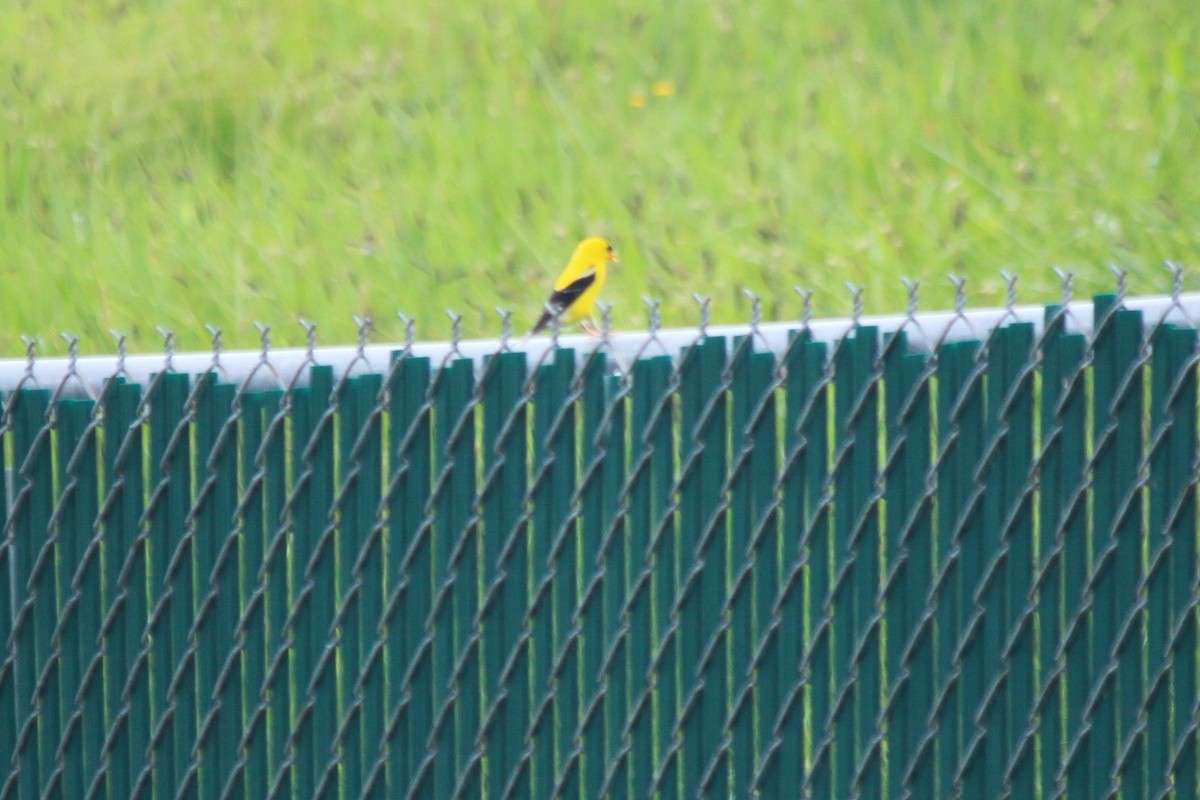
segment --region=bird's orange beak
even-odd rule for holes
[[[620,260],[615,250],[610,250],[608,254],[608,258],[611,262],[616,263]]]

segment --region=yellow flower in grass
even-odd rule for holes
[[[657,97],[669,97],[675,94],[676,90],[676,86],[674,82],[670,80],[659,80],[654,83],[652,87],[652,93]]]

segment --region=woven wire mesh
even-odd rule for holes
[[[1122,292],[1097,298],[1084,331],[1067,296],[1035,327],[1011,310],[964,338],[942,339],[914,309],[886,334],[856,317],[833,341],[814,337],[808,313],[782,347],[770,346],[756,316],[739,337],[716,336],[703,324],[674,358],[656,347],[656,326],[632,359],[607,348],[549,348],[532,357],[503,341],[481,360],[450,347],[438,361],[399,348],[386,364],[369,363],[365,321],[356,355],[337,372],[309,357],[290,379],[274,368],[267,336],[251,374],[226,375],[218,342],[203,374],[176,372],[169,338],[161,372],[139,383],[118,368],[96,393],[69,365],[59,385],[37,386],[33,370],[4,396],[1,452],[8,477],[0,552],[0,758],[9,762],[0,797],[176,798],[612,797],[1195,798],[1200,697],[1197,691],[1197,371],[1200,343],[1176,288],[1153,316],[1128,306]],[[972,325],[962,294],[953,321]]]

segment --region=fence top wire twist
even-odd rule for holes
[[[472,359],[481,370],[486,356],[515,349],[526,353],[531,365],[540,363],[555,346],[575,349],[582,357],[602,348],[624,366],[644,356],[667,355],[675,358],[697,338],[697,328],[660,328],[656,304],[650,303],[650,323],[646,331],[615,333],[607,328],[602,336],[553,332],[550,336],[515,343],[511,337],[511,321],[501,312],[502,336],[497,339],[462,339],[460,323],[450,341],[415,342],[413,320],[400,314],[407,331],[404,343],[367,344],[361,319],[359,341],[351,345],[318,348],[312,335],[315,325],[302,321],[309,339],[305,347],[270,349],[265,327],[258,326],[262,347],[252,350],[223,350],[220,330],[210,327],[214,346],[207,352],[177,353],[173,332],[160,328],[164,351],[158,354],[132,355],[126,352],[123,336],[119,336],[116,354],[81,357],[76,351],[66,357],[38,358],[36,340],[23,338],[27,349],[23,358],[0,359],[0,392],[10,392],[28,385],[57,388],[61,397],[98,397],[109,379],[119,374],[132,382],[149,383],[152,376],[165,370],[197,375],[217,369],[225,379],[250,391],[287,385],[305,386],[310,365],[327,365],[348,378],[387,365],[395,351],[441,363],[453,357]],[[1005,307],[967,310],[965,294],[961,290],[953,310],[918,313],[910,306],[903,314],[864,316],[858,304],[850,317],[811,320],[811,292],[798,292],[805,306],[802,319],[782,322],[753,321],[738,325],[710,325],[707,301],[701,304],[700,333],[710,337],[754,336],[766,350],[781,354],[787,351],[789,333],[804,327],[814,341],[837,342],[857,325],[876,327],[882,337],[907,327],[909,347],[928,352],[941,343],[979,338],[979,332],[1010,322],[1032,322],[1037,336],[1044,325],[1045,308],[1041,305],[1014,305],[1011,293]],[[1174,284],[1169,295],[1122,297],[1124,308],[1143,310],[1148,327],[1165,322],[1190,323],[1200,317],[1200,292],[1182,292],[1181,269],[1168,263]],[[1094,324],[1091,301],[1071,301],[1069,291],[1070,274],[1056,270],[1064,284],[1063,311],[1066,330],[1091,335]]]

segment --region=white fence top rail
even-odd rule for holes
[[[402,344],[371,344],[361,348],[354,346],[273,349],[259,350],[159,354],[90,356],[0,360],[0,391],[9,391],[18,386],[37,386],[59,391],[61,396],[99,396],[106,382],[120,370],[131,381],[146,382],[169,365],[173,371],[196,375],[213,369],[215,356],[223,378],[251,390],[283,385],[306,385],[309,364],[329,365],[338,376],[387,371],[393,352],[404,348]],[[1040,334],[1046,313],[1042,305],[1021,305],[1007,308],[919,313],[912,315],[861,316],[857,324],[877,327],[881,336],[904,328],[912,348],[928,350],[939,342],[982,338],[996,325],[1028,321]],[[697,327],[611,334],[606,339],[585,335],[561,335],[557,343],[585,355],[606,344],[620,365],[638,356],[675,355],[698,339]],[[531,363],[538,363],[553,342],[547,335],[522,342],[518,339],[486,339],[413,343],[411,355],[430,358],[436,365],[455,353],[478,362],[506,347],[526,353]],[[1166,296],[1128,297],[1122,301],[1125,308],[1142,310],[1148,327],[1167,321],[1191,324],[1200,317],[1200,292]],[[790,333],[804,326],[798,321],[706,327],[707,335],[730,337],[755,333],[757,348],[783,353]],[[855,327],[855,318],[813,319],[806,324],[815,340],[835,343]],[[1072,302],[1068,307],[1066,330],[1090,334],[1093,326],[1093,306],[1091,300]]]

